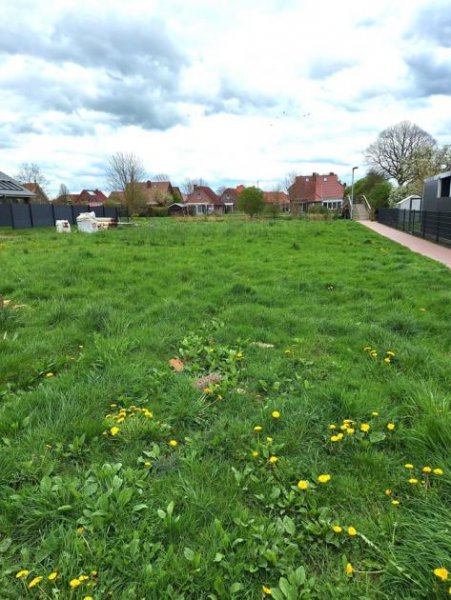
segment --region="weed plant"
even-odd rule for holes
[[[446,598],[449,592],[451,510],[450,325],[451,286],[449,270],[349,222],[267,221],[176,222],[160,218],[126,230],[60,236],[49,230],[2,232],[0,251],[0,598],[186,599],[411,598]],[[177,357],[185,368],[178,373],[168,362]]]

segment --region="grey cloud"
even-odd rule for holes
[[[414,36],[428,41],[432,41],[439,45],[447,48],[451,48],[451,13],[450,6],[448,1],[437,0],[434,2],[429,2],[427,6],[423,6],[419,11],[413,21],[413,32]],[[412,37],[412,31],[407,31],[406,37]]]
[[[309,74],[312,79],[320,80],[324,79],[356,64],[356,61],[344,60],[331,60],[328,58],[324,58],[322,59],[317,59],[311,63],[310,68]]]
[[[245,88],[240,83],[234,82],[227,78],[222,78],[218,92],[214,98],[201,97],[197,99],[206,105],[205,111],[207,115],[222,113],[235,114],[252,113],[258,110],[263,110],[272,108],[276,106],[278,102],[276,98],[262,93]]]
[[[410,74],[412,78],[412,95],[419,98],[440,94],[451,96],[451,63],[437,59],[429,53],[418,53],[405,58],[405,61],[410,70]]]

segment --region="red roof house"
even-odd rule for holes
[[[279,191],[274,191],[270,192],[263,192],[264,201],[267,206],[277,207],[280,211],[285,212],[289,212],[290,205],[289,196],[285,192]]]
[[[197,215],[206,214],[210,214],[215,211],[224,212],[225,207],[223,202],[211,188],[207,186],[201,186],[195,185],[193,191],[187,195],[186,201],[185,203],[190,214]]]
[[[340,182],[337,175],[332,172],[325,174],[314,173],[308,176],[297,176],[294,182],[289,188],[289,200],[292,207],[296,210],[306,211],[310,205],[321,205],[327,208],[340,208],[343,201],[345,185]]]

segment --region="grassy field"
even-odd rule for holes
[[[45,230],[0,232],[0,542],[0,598],[119,599],[173,599],[424,598],[448,598],[451,519],[450,395],[451,385],[451,274],[447,268],[412,253],[351,222],[258,221],[182,222],[155,219],[138,227],[87,235],[60,235]],[[168,362],[176,357],[185,368],[179,372]]]

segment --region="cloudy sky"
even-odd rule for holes
[[[50,191],[55,194],[62,182],[73,192],[96,186],[107,191],[105,172],[108,157],[115,152],[132,152],[141,157],[149,175],[168,173],[175,185],[187,178],[204,178],[214,189],[221,185],[258,184],[264,189],[274,189],[287,173],[336,172],[347,182],[353,166],[359,166],[359,175],[365,171],[363,152],[382,129],[407,118],[432,134],[440,144],[451,143],[451,0],[340,0],[113,0],[18,0],[2,2],[0,8],[2,31],[0,38],[0,170],[14,176],[23,162],[36,162],[50,181]]]

